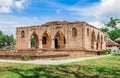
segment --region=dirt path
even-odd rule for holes
[[[29,64],[38,64],[51,65],[56,65],[69,63],[82,61],[90,59],[93,59],[105,57],[109,56],[110,55],[106,55],[102,56],[98,56],[90,57],[76,58],[69,59],[61,60],[35,60],[25,61],[11,60],[0,60],[0,62],[14,63],[18,63]]]

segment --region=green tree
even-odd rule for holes
[[[7,46],[12,46],[14,43],[14,39],[13,35],[8,36],[10,35],[5,35],[5,41],[7,44]]]
[[[3,35],[3,32],[1,30],[0,32],[0,37],[4,36]]]
[[[108,37],[112,39],[112,40],[116,40],[115,39],[120,37],[120,29],[117,29],[113,30],[107,33]]]
[[[111,17],[108,23],[107,23],[104,25],[112,29],[113,30],[117,28],[118,27],[116,27],[119,22],[120,24],[120,19]]]
[[[106,27],[104,28],[100,28],[100,30],[107,33],[108,31],[109,33],[109,29]]]
[[[111,17],[108,23],[105,24],[105,27],[101,28],[101,31],[106,32],[106,35],[113,40],[115,40],[115,39],[120,37],[120,29],[118,27],[117,29],[117,25],[120,23],[120,19]]]
[[[14,44],[14,40],[15,42],[13,35],[9,35],[11,36],[3,34],[3,33],[4,32],[0,31],[0,48],[8,46],[13,46]]]

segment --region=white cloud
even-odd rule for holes
[[[104,26],[104,24],[98,21],[90,21],[92,22],[87,22],[90,24],[98,28],[100,28]]]
[[[88,20],[89,19],[88,23],[89,22],[92,22],[92,24],[95,23],[96,25],[96,21],[100,23],[100,24],[103,23],[107,22],[111,16],[112,17],[120,18],[120,9],[119,11],[120,7],[120,0],[102,0],[98,3],[96,3],[86,7],[74,6],[67,9],[70,11],[72,11],[72,14],[82,16],[86,18],[86,16]],[[90,17],[95,17],[93,18]],[[94,23],[93,21],[94,18]],[[77,5],[79,5],[78,3]]]
[[[105,19],[105,20],[111,17],[115,17],[120,18],[120,9],[119,11],[120,7],[120,0],[101,0],[101,2],[98,7],[98,10],[96,12],[96,16],[97,18],[103,20],[101,19]]]
[[[1,7],[0,9],[0,13],[7,13],[11,12],[10,7]]]
[[[39,25],[44,22],[44,20],[40,18],[36,17],[22,17],[10,15],[4,15],[6,16],[0,15],[0,19],[1,17],[0,22],[0,30],[1,30],[6,34],[10,34],[8,35],[13,34],[15,36],[16,31],[16,27],[29,26]],[[12,18],[13,19],[8,19],[8,18]]]
[[[8,13],[12,12],[13,7],[14,8],[21,9],[25,7],[28,3],[28,0],[0,0],[0,13]]]
[[[22,0],[18,1],[15,1],[15,6],[18,8],[23,8],[29,4],[30,2],[29,0],[29,2],[26,0]]]
[[[74,19],[74,21],[78,20],[85,21],[99,28],[104,26],[103,22],[104,23],[108,21],[110,17],[113,17],[120,18],[120,0],[102,0],[98,3],[93,4],[90,6],[86,6],[84,7],[78,6],[79,4],[78,2],[77,5],[73,6],[68,6],[57,3],[57,4],[47,0],[50,5],[51,3],[51,6],[58,7],[58,6],[61,8],[57,8],[56,13],[58,14],[62,14],[62,11],[67,11],[69,12],[68,16],[68,20],[70,19],[69,14],[73,15],[73,17],[70,17]],[[0,15],[0,30],[1,30],[7,34],[14,34],[14,36],[16,32],[15,31],[16,27],[21,26],[34,25],[38,24],[39,25],[42,23],[49,21],[59,20],[63,20],[60,16],[56,17],[58,16],[51,16],[35,17],[23,17],[11,15]],[[21,9],[28,5],[27,1],[29,0],[0,0],[0,12],[4,12],[7,13],[12,12],[12,9],[15,8]],[[8,18],[12,18],[13,19],[8,19]],[[46,0],[41,0],[44,1]],[[62,5],[61,7],[59,6]]]
[[[58,19],[59,20],[63,20],[61,19],[55,18],[48,16],[44,17],[46,16],[36,17],[34,16],[33,18],[32,16],[30,17],[17,16],[13,15],[1,15],[0,13],[0,30],[1,30],[6,34],[11,35],[11,34],[15,36],[16,34],[16,27],[20,27],[31,26],[36,26],[37,25],[38,26],[46,22],[50,21],[54,21]]]

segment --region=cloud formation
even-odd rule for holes
[[[48,21],[63,20],[74,21],[78,20],[79,21],[84,21],[89,23],[99,28],[100,28],[105,25],[103,24],[107,22],[108,22],[110,17],[113,17],[120,18],[120,9],[119,11],[120,5],[120,0],[102,0],[99,2],[90,3],[89,5],[84,5],[83,6],[83,2],[86,1],[88,0],[81,0],[75,4],[69,5],[64,4],[66,3],[61,3],[51,0],[53,1],[47,0],[34,0],[31,2],[36,3],[38,3],[31,6],[28,6],[31,0],[0,0],[0,30],[7,34],[14,34],[15,36],[15,28],[21,26],[39,25]],[[14,9],[20,10],[18,9],[24,9],[27,5],[29,9],[27,9],[26,15],[21,14],[26,12],[26,8],[24,12],[23,11],[21,12],[17,15],[17,14],[18,13],[14,12]],[[13,12],[12,14],[10,13]],[[31,11],[31,16],[30,14]],[[80,1],[84,1],[82,2]]]
[[[83,7],[79,6],[79,3],[77,3],[77,6],[70,7],[68,10],[74,12],[72,14],[80,16],[87,17],[87,19],[90,19],[87,21],[94,25],[98,25],[99,28],[100,26],[104,24],[101,23],[104,23],[108,21],[110,17],[120,18],[120,9],[119,11],[120,5],[120,0],[102,0],[98,3],[95,3],[89,6],[85,7]]]
[[[22,15],[22,17],[11,15],[4,15],[6,16],[0,15],[0,30],[1,30],[6,34],[10,34],[8,35],[13,34],[15,37],[16,33],[16,27],[28,26],[32,26],[33,24],[33,26],[38,24],[39,25],[44,22],[44,19],[43,19],[36,17],[23,17]],[[13,19],[8,19],[8,18],[12,18]]]
[[[28,3],[27,4],[28,0],[0,0],[0,13],[8,13],[12,12],[12,11],[14,8],[21,9],[25,7]]]

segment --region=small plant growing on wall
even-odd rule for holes
[[[22,57],[21,55],[21,60],[26,61],[27,61],[31,58],[27,55],[23,55]]]

